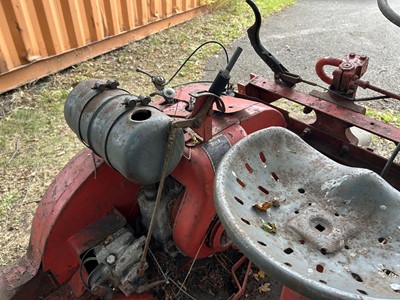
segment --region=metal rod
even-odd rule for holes
[[[400,143],[398,143],[395,149],[392,154],[388,160],[381,173],[381,177],[384,178],[387,174],[389,170],[389,169],[397,155],[400,151]]]
[[[143,252],[138,270],[139,275],[143,275],[145,270],[144,267],[146,261],[147,253],[149,249],[151,239],[154,228],[156,222],[155,221],[157,217],[158,208],[159,206],[165,181],[167,174],[169,160],[173,148],[172,146],[175,139],[177,128],[171,124],[174,124],[171,122],[170,132],[169,132],[167,148],[166,155],[164,160],[162,172],[159,184],[156,198],[151,220],[149,227]]]
[[[371,84],[367,81],[365,81],[358,79],[357,81],[356,79],[356,84],[364,89],[369,89],[377,92],[381,94],[385,95],[394,99],[400,100],[400,95],[398,94],[396,94],[378,87]]]

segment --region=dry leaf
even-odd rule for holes
[[[254,208],[260,211],[265,212],[271,207],[272,207],[272,203],[270,202],[266,202],[261,205],[257,204],[253,205],[253,209]]]
[[[261,224],[262,223],[260,227],[266,232],[270,233],[275,234],[277,230],[275,223],[267,222],[266,224],[262,219],[261,222],[262,220]]]
[[[257,281],[261,280],[259,279],[264,279],[266,275],[264,271],[260,270],[258,271],[260,272],[258,272],[254,274],[253,273],[253,278]]]
[[[260,270],[257,274],[258,278],[260,279],[264,279],[266,275],[266,273],[264,271]]]
[[[262,285],[258,288],[259,293],[266,293],[272,290],[270,288],[270,283],[266,283]]]

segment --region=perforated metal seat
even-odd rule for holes
[[[296,135],[284,128],[272,127],[250,135],[233,146],[226,154],[218,167],[214,189],[214,196],[217,213],[228,234],[243,253],[270,276],[292,289],[308,297],[318,299],[400,299],[400,193],[373,172],[365,169],[347,167],[339,164],[326,157],[308,145]],[[262,211],[271,204],[267,211]]]

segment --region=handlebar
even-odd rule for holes
[[[226,67],[226,70],[231,71],[233,67],[236,63],[243,50],[241,47],[237,47]]]
[[[215,78],[210,88],[209,87],[209,92],[210,92],[218,96],[220,96],[224,91],[226,86],[229,82],[230,76],[230,72],[237,61],[240,55],[243,50],[241,47],[237,47],[237,48],[226,66],[225,69],[221,70]]]
[[[253,48],[260,58],[267,64],[269,68],[273,71],[276,82],[284,85],[290,87],[294,87],[295,84],[302,81],[302,80],[298,75],[290,73],[277,58],[276,58],[262,45],[259,34],[261,26],[262,17],[260,12],[256,4],[251,0],[246,0],[246,3],[250,6],[253,11],[255,17],[255,21],[253,25],[249,27],[247,31],[250,42]]]
[[[386,18],[394,24],[400,27],[400,15],[393,11],[393,9],[388,5],[387,0],[377,0],[379,9]]]

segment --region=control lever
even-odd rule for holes
[[[378,6],[383,15],[391,22],[399,27],[400,27],[400,15],[395,12],[388,4],[387,0],[378,0]]]
[[[293,87],[297,83],[303,81],[298,75],[290,73],[282,64],[279,60],[274,57],[261,43],[259,33],[261,26],[261,15],[259,10],[255,3],[251,0],[246,0],[246,2],[252,9],[254,13],[255,17],[255,23],[247,30],[249,39],[252,46],[255,51],[258,55],[268,66],[274,73],[275,81],[279,83],[283,84],[289,87]]]
[[[221,96],[229,82],[230,78],[230,72],[237,61],[239,57],[243,50],[241,47],[237,47],[237,48],[225,68],[225,69],[220,70],[218,74],[214,80],[210,88],[209,87],[209,92],[214,94],[218,96]]]

